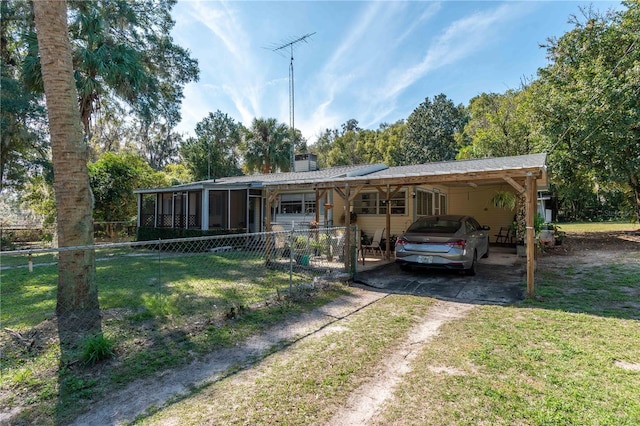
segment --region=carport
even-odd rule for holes
[[[350,216],[353,201],[362,190],[374,188],[388,205],[396,193],[404,188],[411,188],[417,185],[429,185],[464,186],[471,190],[484,185],[506,183],[525,199],[526,238],[526,264],[527,296],[532,297],[535,292],[534,284],[535,272],[535,250],[534,217],[536,212],[538,188],[547,186],[546,153],[516,156],[429,163],[417,165],[391,167],[363,176],[345,177],[328,181],[309,181],[301,180],[294,182],[265,185],[268,203],[272,202],[281,190],[302,189],[315,189],[317,205],[324,201],[325,205],[329,205],[327,194],[331,190],[341,198],[345,215],[347,253],[351,253]],[[391,259],[390,241],[391,233],[391,209],[386,208],[386,258]],[[350,256],[345,256],[345,266],[349,271],[351,260]],[[267,208],[267,227],[270,223],[270,214]],[[319,221],[319,212],[316,208],[316,221]]]

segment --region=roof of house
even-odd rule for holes
[[[228,177],[163,188],[135,190],[135,193],[165,192],[179,190],[183,191],[207,188],[268,187],[273,186],[277,187],[284,186],[331,184],[338,182],[364,182],[374,184],[378,182],[391,182],[395,180],[410,180],[414,183],[418,183],[422,179],[428,179],[467,178],[471,180],[489,176],[495,177],[500,175],[509,176],[522,175],[529,171],[537,171],[541,173],[546,181],[546,153],[515,156],[451,161],[435,162],[416,165],[389,167],[383,164],[340,166],[321,170],[298,172],[289,172]]]
[[[248,186],[253,187],[259,187],[277,184],[289,184],[293,182],[298,181],[302,178],[306,181],[317,182],[325,182],[343,178],[368,175],[377,171],[388,168],[388,166],[381,164],[366,164],[364,165],[354,165],[340,166],[319,170],[299,172],[288,172],[265,174],[258,174],[239,176],[225,177],[162,188],[148,189],[140,189],[133,192],[138,193],[163,192],[180,190],[183,191],[201,189],[205,187],[214,187],[223,188],[240,186],[244,188]]]

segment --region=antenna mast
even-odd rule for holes
[[[288,48],[290,52],[289,81],[289,98],[290,120],[291,142],[290,163],[291,171],[295,171],[295,115],[294,111],[295,103],[294,80],[294,58],[293,53],[295,45],[302,42],[307,42],[307,39],[317,33],[313,32],[304,35],[294,40],[285,43],[272,49],[276,52],[282,51]]]

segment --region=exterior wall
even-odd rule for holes
[[[405,214],[391,214],[390,234],[399,236],[417,219],[416,200],[412,195],[418,188],[441,193],[447,195],[447,214],[467,214],[475,217],[481,224],[490,226],[492,235],[498,232],[501,227],[509,227],[513,220],[514,212],[492,206],[489,201],[497,191],[504,190],[514,191],[508,184],[472,187],[468,186],[461,187],[429,186],[408,186],[401,189],[407,192]],[[359,214],[356,221],[357,226],[368,235],[372,236],[376,230],[386,228],[386,214]],[[315,213],[298,213],[284,214],[280,213],[272,218],[272,223],[277,223],[289,229],[293,220],[298,228],[308,227],[310,222],[315,220]],[[211,216],[212,200],[208,199],[210,194],[208,189],[203,191],[201,205],[188,206],[191,214],[200,209],[202,213],[200,228],[204,229],[215,228],[215,215]],[[338,193],[334,192],[328,196],[334,207],[328,212],[329,220],[329,225],[338,226],[344,225],[344,202]],[[244,196],[235,200],[232,212],[242,211],[242,217],[235,218],[244,225],[246,218],[246,208],[237,204],[246,198]],[[225,221],[228,214],[228,204],[227,190],[218,190],[225,194],[225,206],[220,206],[219,211],[223,214]],[[324,222],[324,198],[317,207],[320,211],[320,224]],[[306,194],[315,194],[314,192],[302,191]],[[171,218],[171,211],[166,213]]]
[[[407,192],[406,200],[407,206],[404,214],[392,214],[390,220],[390,235],[400,236],[417,218],[415,204],[415,198],[411,197],[416,187],[431,191],[436,190],[441,193],[448,195],[449,188],[441,186],[406,186],[401,189]],[[373,236],[376,230],[386,228],[386,214],[369,215],[365,214],[361,214],[357,216],[356,224],[367,236]],[[337,226],[344,225],[344,217],[345,209],[344,201],[339,194],[335,193],[333,195],[334,206],[333,211],[334,219],[333,223]]]
[[[498,232],[501,227],[507,227],[511,226],[514,217],[515,211],[495,207],[489,202],[498,191],[509,191],[514,192],[510,186],[504,185],[478,186],[477,188],[469,187],[454,187],[449,190],[449,213],[470,215],[476,218],[481,225],[487,225],[491,227],[491,234],[492,236]]]
[[[434,189],[447,196],[447,213],[471,215],[477,219],[481,225],[487,225],[491,227],[491,235],[498,232],[501,227],[507,227],[511,225],[515,212],[495,207],[491,205],[490,201],[497,191],[512,190],[503,184],[498,185],[471,187],[417,186],[417,188],[433,191]],[[415,198],[411,197],[414,187],[409,186],[403,189],[408,190],[406,214],[402,215],[391,215],[391,235],[399,236],[417,219]],[[374,234],[376,230],[386,228],[386,215],[358,215],[356,223],[360,229],[370,236]],[[338,226],[344,224],[344,200],[335,192],[333,198],[334,209],[333,207],[334,224]]]

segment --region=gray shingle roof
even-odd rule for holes
[[[414,165],[392,167],[367,175],[367,178],[388,178],[408,176],[427,176],[440,175],[473,173],[493,171],[512,170],[536,168],[545,168],[546,154],[542,153],[540,154],[534,154],[506,157],[501,157],[477,159],[437,162]]]
[[[367,180],[409,177],[432,176],[503,171],[508,170],[545,169],[546,153],[506,157],[502,157],[438,162],[415,165],[392,167],[388,167],[384,164],[340,166],[321,170],[302,172],[291,172],[267,174],[258,174],[223,178],[164,188],[149,190],[136,190],[135,193],[154,192],[162,192],[176,190],[194,190],[213,186],[226,187],[241,186],[250,184],[255,187],[291,184],[312,184],[354,180],[366,176]]]

